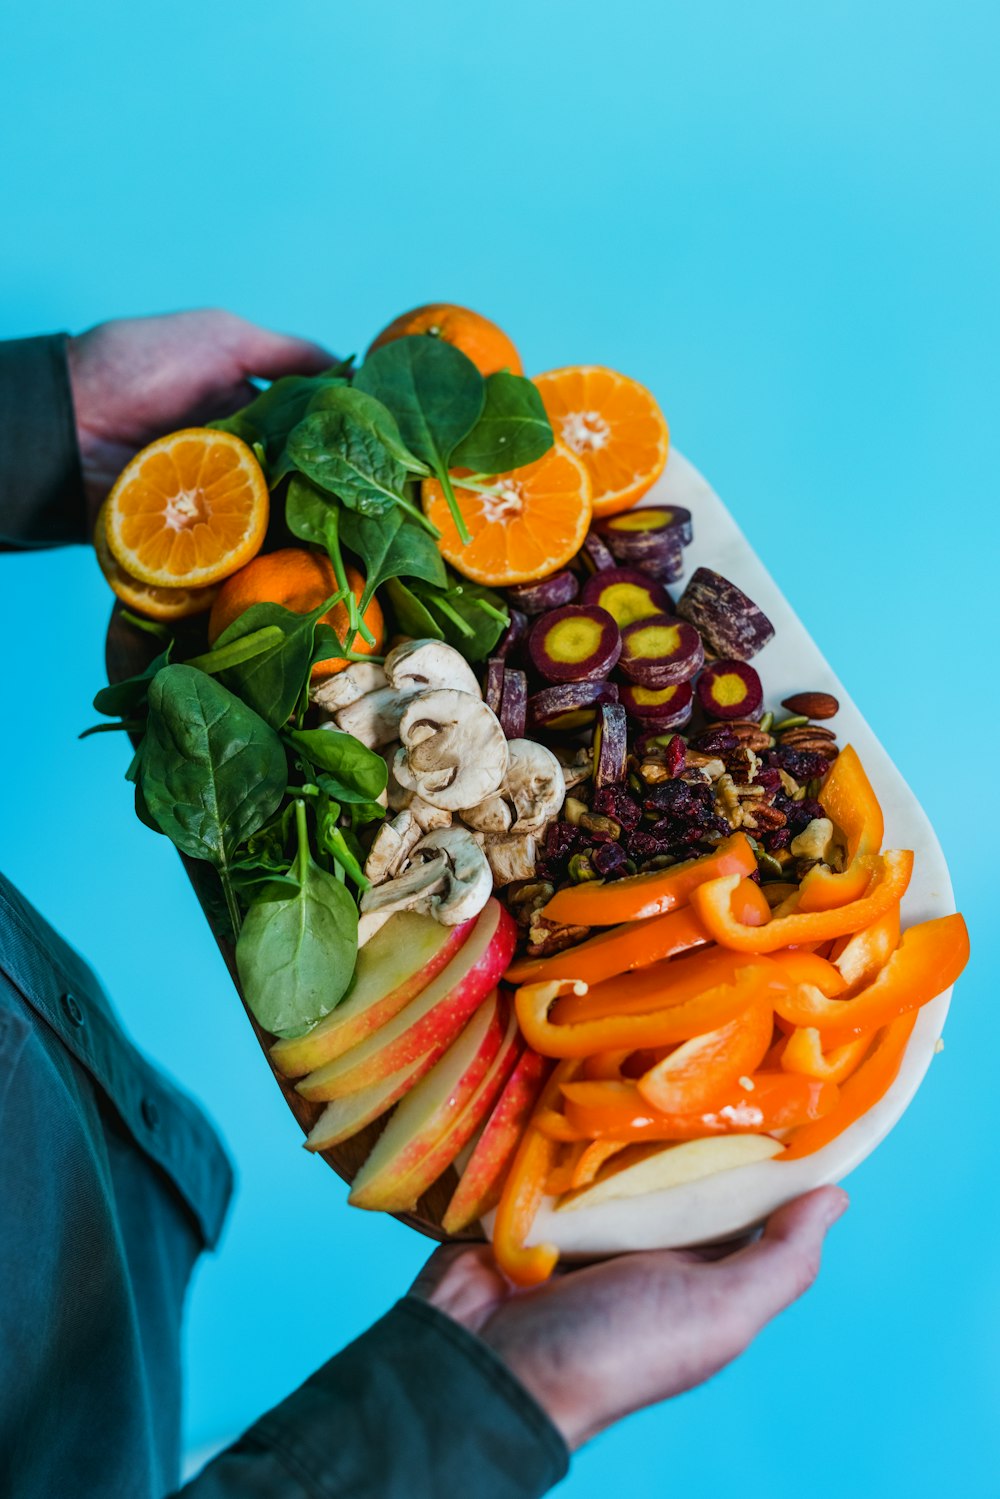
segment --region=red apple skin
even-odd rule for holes
[[[450,962],[427,987],[384,1027],[339,1057],[304,1078],[296,1087],[303,1096],[314,1101],[329,1101],[373,1084],[427,1053],[434,1063],[455,1039],[485,996],[496,986],[510,962],[516,944],[517,928],[512,918],[494,897],[477,917],[475,929]]]
[[[367,1209],[397,1212],[412,1210],[420,1197],[451,1164],[488,1114],[517,1061],[520,1045],[516,1017],[511,1009],[505,1035],[489,1069],[463,1110],[433,1133],[430,1127],[420,1130],[415,1149],[413,1138],[394,1156],[372,1173],[366,1173],[367,1160],[356,1178],[348,1199],[351,1205]]]
[[[474,929],[477,917],[448,928],[427,917],[404,912],[390,919],[359,953],[354,983],[346,998],[303,1037],[277,1041],[270,1054],[275,1066],[287,1077],[301,1077],[339,1056],[393,1018],[445,968]],[[388,987],[379,994],[379,968]],[[419,944],[414,941],[414,928],[424,940]],[[382,960],[388,949],[388,963]]]
[[[442,1220],[442,1227],[448,1234],[457,1234],[481,1218],[498,1203],[508,1168],[533,1111],[549,1068],[548,1061],[530,1048],[524,1048],[500,1095],[468,1162]]]
[[[331,1148],[357,1133],[388,1110],[428,1072],[433,1064],[428,1053],[416,1062],[392,1074],[387,1078],[326,1105],[322,1114],[303,1144],[307,1150],[319,1152]]]

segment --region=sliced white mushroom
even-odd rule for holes
[[[434,862],[443,857],[447,860],[449,876],[445,889],[431,897],[425,909],[444,925],[457,925],[477,915],[491,898],[494,882],[487,859],[473,835],[467,829],[451,827],[436,830],[423,838],[415,847],[411,856],[415,864],[422,859]]]
[[[553,752],[543,745],[524,738],[508,741],[509,764],[503,787],[503,794],[514,806],[516,815],[513,830],[539,830],[559,815],[565,796],[565,785],[562,766]]]
[[[483,850],[488,861],[494,884],[499,887],[509,884],[516,880],[530,879],[535,873],[537,858],[537,845],[534,832],[511,833],[500,837],[487,837],[484,842]]]
[[[453,647],[435,639],[414,639],[396,646],[386,656],[384,670],[389,684],[401,690],[424,691],[439,688],[450,688],[481,697],[479,682],[465,658]]]
[[[340,672],[310,688],[310,701],[324,711],[331,714],[348,707],[364,696],[388,685],[388,680],[381,664],[367,661],[353,663]]]
[[[423,831],[410,810],[404,810],[380,826],[371,846],[364,868],[367,877],[374,886],[395,877],[405,866],[414,847],[423,835]]]
[[[474,807],[462,809],[457,815],[466,826],[484,834],[504,834],[510,829],[513,819],[513,814],[501,791],[492,795]]]
[[[426,911],[433,897],[446,890],[450,882],[450,866],[448,860],[442,852],[435,858],[416,862],[396,877],[371,887],[361,895],[358,940],[359,946],[363,946],[394,913],[404,910]]]
[[[508,763],[507,741],[498,719],[485,703],[468,693],[449,688],[419,693],[408,702],[399,721],[399,737],[405,754],[395,756],[393,767],[398,782],[435,806],[451,811],[474,806],[498,790],[506,774]]]
[[[580,747],[571,750],[567,748],[557,755],[562,769],[565,787],[569,790],[590,778],[593,770],[593,751],[588,747]]]
[[[383,793],[387,800],[387,805],[394,811],[410,810],[423,832],[429,832],[436,828],[449,826],[452,821],[452,812],[432,806],[414,792],[401,785],[395,773],[396,756],[405,757],[406,752],[397,744],[382,751],[388,770],[387,790]]]
[[[335,713],[335,722],[340,729],[351,734],[369,748],[377,749],[399,738],[399,726],[402,715],[414,694],[386,686],[366,694]]]

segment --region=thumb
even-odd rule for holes
[[[317,374],[337,363],[337,356],[321,345],[295,336],[271,331],[241,320],[233,350],[244,374],[273,380],[288,374]]]
[[[716,1265],[718,1272],[729,1280],[728,1292],[738,1302],[751,1325],[750,1337],[782,1310],[806,1292],[817,1276],[826,1233],[848,1208],[849,1198],[840,1187],[829,1186],[817,1189],[787,1204],[771,1215],[759,1240]]]

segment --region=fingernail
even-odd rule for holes
[[[830,1227],[843,1216],[850,1204],[850,1200],[847,1194],[841,1191],[836,1196],[832,1196],[828,1200],[826,1208],[825,1221],[826,1228]]]

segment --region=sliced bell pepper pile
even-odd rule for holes
[[[735,984],[740,973],[752,970],[783,988],[798,980],[788,980],[770,958],[749,957],[714,947],[680,959],[660,963],[588,987],[585,994],[578,990],[559,999],[550,1018],[558,1024],[594,1020],[621,1013],[640,1015],[696,999],[710,989]]]
[[[840,1046],[824,1052],[821,1032],[813,1027],[796,1027],[781,1046],[779,1064],[783,1070],[838,1083],[842,1082],[859,1064],[871,1045],[873,1032],[865,1032]]]
[[[638,1078],[636,1087],[646,1103],[666,1114],[690,1113],[707,1109],[734,1089],[739,1078],[753,1072],[760,1064],[770,1045],[773,1029],[772,1005],[764,998],[757,998],[730,1021],[717,1029],[699,1035],[680,1045]]]
[[[847,989],[847,982],[836,966],[817,954],[800,949],[771,953],[770,960],[778,965],[791,984],[812,984],[830,999],[841,994]]]
[[[592,985],[625,972],[657,962],[705,945],[711,940],[704,926],[690,905],[643,920],[629,921],[600,933],[569,949],[547,958],[521,958],[506,973],[506,981],[515,984],[560,979],[584,978]],[[734,891],[732,902],[734,918],[748,925],[759,925],[770,919],[770,909],[759,885],[748,878],[742,878]]]
[[[882,1027],[900,1015],[919,1008],[955,983],[969,958],[969,937],[963,917],[954,914],[910,927],[903,935],[899,946],[869,985],[849,999],[829,999],[807,983],[775,997],[775,1008],[780,1016],[798,1026],[816,1028],[822,1032],[827,1046],[836,1046],[861,1034]]]
[[[848,988],[859,988],[871,982],[900,944],[900,912],[898,906],[893,906],[869,926],[851,935],[838,940],[831,961],[843,977]]]
[[[792,1074],[756,1072],[750,1075],[751,1089],[738,1085],[712,1109],[672,1114],[652,1109],[632,1082],[569,1082],[562,1085],[566,1121],[580,1138],[611,1138],[619,1140],[684,1140],[735,1132],[760,1133],[800,1126],[821,1118],[835,1107],[839,1094],[836,1084]]]
[[[843,833],[847,841],[847,857],[850,866],[858,856],[879,854],[884,836],[884,822],[882,810],[854,747],[849,745],[843,748],[834,763],[820,791],[819,800],[829,818]]]
[[[744,834],[734,833],[709,854],[697,859],[660,870],[627,877],[611,882],[589,881],[557,891],[542,909],[541,915],[547,920],[566,925],[608,926],[659,915],[684,905],[697,885],[726,876],[747,876],[756,872],[757,862],[753,848]]]
[[[822,1119],[799,1130],[781,1160],[796,1160],[816,1152],[839,1135],[877,1103],[886,1093],[897,1075],[909,1039],[917,1019],[917,1012],[913,1011],[900,1017],[884,1029],[867,1059],[841,1085],[839,1098],[834,1108]]]
[[[731,909],[733,876],[724,876],[701,885],[691,891],[690,900],[716,942],[733,950],[751,953],[769,953],[800,942],[822,941],[856,931],[870,924],[894,905],[898,905],[910,881],[913,864],[913,852],[891,850],[880,856],[865,856],[871,868],[871,881],[865,896],[836,909],[774,917],[771,921],[755,928],[741,925],[733,920]]]

